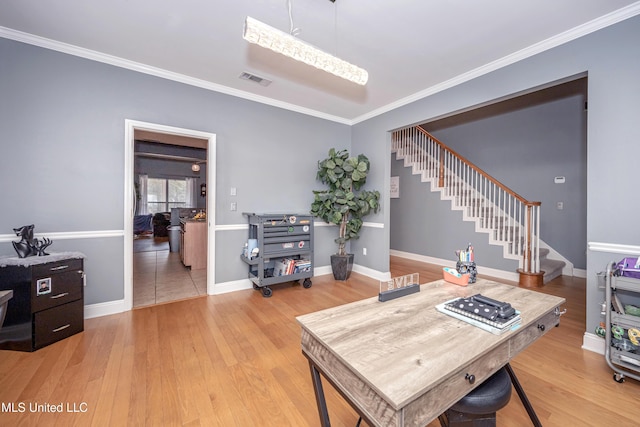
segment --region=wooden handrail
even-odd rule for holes
[[[493,216],[481,226],[494,228],[496,241],[511,242],[510,253],[520,257],[522,271],[528,274],[540,274],[540,244],[539,235],[541,202],[527,200],[490,175],[479,167],[440,141],[419,125],[393,133],[399,135],[399,141],[412,144],[403,148],[405,159],[412,159],[413,167],[428,173],[434,185],[446,189],[448,198],[456,194],[458,198],[457,206],[461,206],[470,201],[472,194],[461,192],[461,186],[454,190],[452,185],[460,186],[462,182],[467,189],[471,188],[483,197],[500,212],[500,217]],[[474,201],[470,208],[480,209],[481,205]],[[514,228],[518,225],[520,233]]]
[[[525,205],[540,206],[542,202],[536,201],[529,201],[509,188],[463,156],[440,141],[419,125],[415,128],[434,141],[439,146],[441,150],[445,150],[453,155],[479,173],[507,193],[520,201]],[[444,156],[440,156],[440,172],[439,180],[444,180]],[[440,181],[439,185],[443,187],[443,182]]]

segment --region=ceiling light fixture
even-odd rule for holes
[[[251,17],[247,16],[245,21],[243,37],[247,41],[268,49],[332,74],[360,85],[365,85],[368,79],[368,75],[367,71],[361,68],[327,53],[291,35],[276,29]]]
[[[201,168],[200,165],[201,164],[206,163],[206,160],[201,160],[203,161],[197,161],[192,164],[191,168],[193,172],[199,172]]]

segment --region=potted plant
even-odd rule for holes
[[[362,218],[372,212],[377,212],[379,208],[380,192],[374,191],[362,190],[371,166],[366,155],[361,154],[356,157],[350,157],[347,150],[336,151],[333,147],[329,152],[327,158],[318,162],[317,180],[328,186],[326,190],[314,190],[314,200],[311,206],[311,214],[329,223],[339,226],[339,236],[335,241],[338,245],[338,252],[331,256],[332,271],[336,280],[347,280],[352,270],[354,255],[346,253],[345,248],[346,242],[351,239],[358,238],[363,222]]]

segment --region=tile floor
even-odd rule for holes
[[[137,252],[133,254],[133,308],[206,295],[206,269],[192,271],[181,263],[179,253],[166,250],[157,251]]]

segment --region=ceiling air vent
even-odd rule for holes
[[[272,83],[272,81],[247,72],[243,72],[239,77],[242,79],[252,81],[266,87],[267,86]]]

